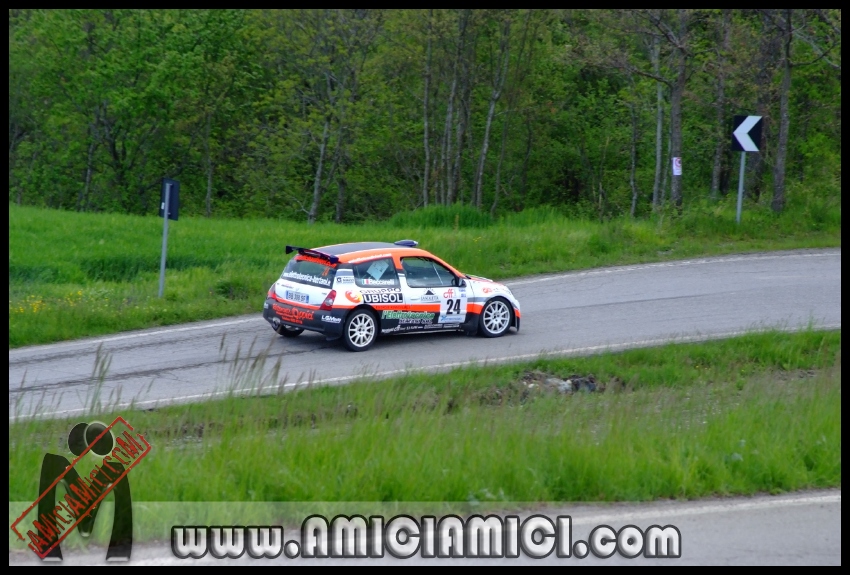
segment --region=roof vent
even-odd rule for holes
[[[414,240],[406,239],[405,240],[401,240],[394,242],[394,244],[400,246],[413,248],[417,246],[418,246],[418,242]]]

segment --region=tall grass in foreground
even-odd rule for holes
[[[466,407],[448,417],[446,402],[438,402],[433,409],[314,429],[302,427],[284,432],[266,422],[181,444],[161,445],[131,473],[137,540],[165,539],[174,524],[298,524],[307,514],[360,514],[479,513],[536,502],[649,500],[780,491],[841,485],[840,367],[801,381],[780,384],[765,374],[748,380],[741,391],[733,384],[722,384],[712,390],[655,390],[607,397],[537,398],[520,407]],[[102,542],[108,537],[109,506],[97,526]],[[26,507],[10,509],[11,521]],[[290,504],[260,504],[264,501],[294,502]],[[223,503],[186,504],[192,502],[227,501]],[[10,535],[10,548],[19,546]]]
[[[391,241],[410,238],[463,271],[495,279],[600,266],[755,250],[840,246],[840,205],[800,206],[777,216],[764,209],[748,211],[741,226],[734,223],[734,207],[729,203],[691,207],[682,217],[667,213],[653,220],[620,219],[604,222],[570,219],[554,210],[534,209],[496,219],[466,207],[434,208],[399,215],[387,222],[356,225],[314,224],[269,220],[211,220],[188,217],[170,225],[165,299],[157,298],[162,226],[160,218],[56,211],[10,205],[9,260],[9,338],[11,347],[260,311],[264,294],[286,264],[285,244],[313,246],[364,240]]]
[[[155,450],[133,473],[134,501],[472,501],[493,504],[514,501],[646,500],[834,486],[841,483],[841,381],[840,332],[808,332],[796,334],[757,334],[725,341],[639,350],[593,357],[540,360],[518,365],[464,369],[438,375],[417,374],[386,381],[359,383],[342,387],[308,388],[278,396],[238,398],[140,412],[127,410],[119,412],[147,436]],[[43,452],[66,453],[63,443],[72,421],[30,421],[10,425],[10,501],[31,499],[35,490]],[[528,381],[590,373],[607,386],[605,393],[563,395],[527,385]]]

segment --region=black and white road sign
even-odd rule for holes
[[[166,197],[168,197],[169,210],[168,211],[168,218],[174,220],[178,220],[179,198],[179,190],[180,186],[178,181],[167,178],[163,178],[161,192],[161,203],[159,211],[159,217],[164,217],[165,209]],[[170,190],[166,188],[170,186]]]
[[[758,144],[761,140],[762,120],[762,116],[735,116],[733,124],[732,150],[743,152],[759,152]]]

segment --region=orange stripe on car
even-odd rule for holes
[[[440,308],[439,304],[411,304],[407,309],[411,311],[437,312],[438,312]]]

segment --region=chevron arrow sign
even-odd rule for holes
[[[761,141],[762,121],[762,116],[735,116],[733,124],[732,150],[743,152],[759,152],[758,144],[756,143]]]

